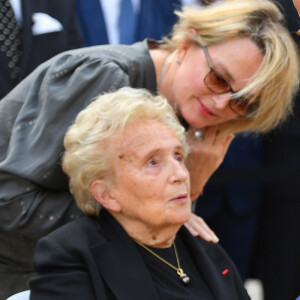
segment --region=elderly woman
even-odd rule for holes
[[[25,278],[31,275],[34,248],[37,240],[59,226],[81,215],[68,189],[68,181],[61,168],[61,157],[64,134],[79,112],[87,106],[96,95],[128,86],[145,89],[165,96],[178,117],[188,130],[188,140],[191,150],[186,160],[191,180],[191,198],[195,199],[211,175],[221,163],[234,134],[240,131],[250,131],[265,132],[280,123],[291,111],[292,99],[299,82],[299,64],[297,51],[291,36],[281,23],[282,15],[274,3],[266,0],[229,0],[203,9],[185,9],[178,13],[179,21],[174,27],[170,39],[160,42],[147,40],[130,46],[99,46],[80,49],[60,54],[39,67],[0,102],[0,238],[5,241],[0,248],[1,261],[9,261],[9,271],[2,272],[6,280],[11,273],[23,271]],[[212,232],[206,230],[193,214],[187,225],[192,234],[201,233],[208,240],[214,239]]]
[[[206,242],[194,237],[184,228],[180,229],[189,218],[191,213],[191,206],[189,174],[184,163],[187,152],[184,129],[180,124],[166,100],[158,96],[154,97],[146,91],[124,88],[117,92],[103,95],[98,98],[78,115],[74,123],[67,132],[65,139],[66,152],[63,157],[63,168],[70,178],[70,188],[79,207],[87,216],[73,222],[60,228],[38,242],[35,260],[38,275],[31,280],[31,299],[163,299],[249,299],[235,267],[219,245]]]

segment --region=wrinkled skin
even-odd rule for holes
[[[92,191],[94,196],[114,217],[122,226],[131,238],[141,243],[157,247],[167,247],[171,246],[178,230],[190,217],[191,213],[190,185],[189,174],[184,163],[185,153],[182,145],[171,129],[155,120],[140,120],[126,126],[121,136],[110,141],[110,154],[108,159],[111,163],[114,174],[113,178],[95,180],[92,185]]]

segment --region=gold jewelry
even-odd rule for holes
[[[149,252],[163,262],[175,270],[179,276],[181,280],[181,281],[184,285],[188,285],[190,283],[190,279],[187,275],[183,270],[180,265],[179,257],[177,251],[175,243],[175,241],[173,242],[173,246],[177,262],[178,267],[175,266],[170,263],[153,251],[145,245],[140,243],[136,241],[137,245],[138,244]]]

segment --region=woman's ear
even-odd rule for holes
[[[117,200],[113,197],[112,197],[110,189],[110,185],[106,180],[102,179],[98,179],[98,180],[93,181],[90,188],[91,192],[94,197],[101,205],[102,206],[109,211],[116,212],[120,212],[121,208]]]
[[[186,39],[186,40],[181,41],[178,47],[176,57],[176,61],[179,65],[183,61],[187,51],[189,47],[193,44],[194,44],[193,40]],[[193,28],[191,28],[187,31],[189,35],[197,35],[197,31]]]
[[[196,29],[192,28],[189,28],[187,32],[191,35],[197,35],[197,33]]]

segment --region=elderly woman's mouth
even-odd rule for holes
[[[186,194],[182,194],[178,196],[175,196],[177,197],[171,199],[170,201],[174,202],[172,201],[180,202],[184,202],[188,201],[188,195]]]
[[[209,118],[215,117],[216,115],[211,111],[202,103],[200,99],[197,99],[198,107],[200,112],[204,117]]]

